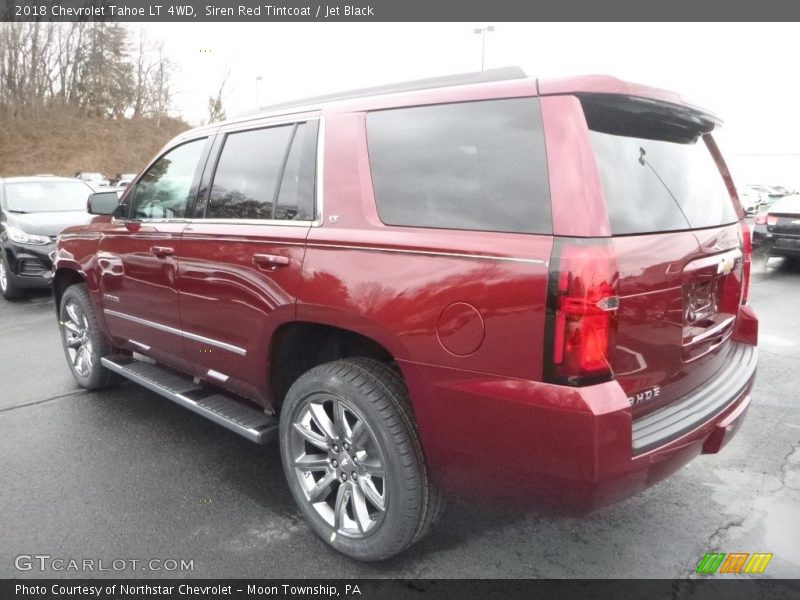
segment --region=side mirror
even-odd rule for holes
[[[116,211],[119,204],[119,198],[116,192],[98,192],[89,196],[87,209],[90,214],[97,215],[111,215]]]

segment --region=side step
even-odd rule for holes
[[[193,379],[158,365],[134,359],[129,356],[122,355],[101,358],[103,366],[116,373],[159,394],[188,409],[207,418],[256,443],[265,444],[275,439],[278,432],[278,421],[274,417],[221,392],[210,389],[194,383]]]

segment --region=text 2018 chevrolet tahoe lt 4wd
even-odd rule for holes
[[[481,491],[588,509],[624,498],[660,480],[701,453],[716,453],[733,434],[748,407],[757,363],[757,319],[747,303],[750,242],[731,178],[711,133],[719,121],[669,92],[598,76],[543,81],[525,78],[520,72],[486,72],[308,100],[190,131],[173,140],[129,187],[120,204],[101,193],[89,199],[95,222],[63,232],[56,251],[55,297],[68,364],[81,386],[99,388],[126,377],[258,443],[278,437],[287,481],[300,508],[319,537],[346,555],[367,560],[390,557],[424,535],[441,511],[441,491]]]

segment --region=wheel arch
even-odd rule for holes
[[[83,284],[87,283],[85,276],[80,272],[73,268],[57,268],[53,278],[53,291],[55,303],[55,307],[57,314],[60,308],[61,299],[65,290],[72,285],[84,283]]]
[[[372,358],[385,363],[395,365],[396,354],[385,344],[371,336],[357,330],[314,321],[290,321],[279,326],[272,336],[269,347],[268,370],[272,402],[277,411],[280,407],[291,385],[304,373],[321,364],[345,358],[362,357]]]

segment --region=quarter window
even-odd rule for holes
[[[182,145],[170,151],[155,162],[140,179],[136,186],[133,197],[133,217],[139,219],[161,219],[182,218],[186,216],[187,207],[193,196],[193,183],[197,174],[200,161],[206,143],[206,139],[200,139]]]
[[[372,178],[379,216],[384,223],[392,225],[528,233],[552,233],[545,148],[539,101],[533,97],[395,109],[373,112],[367,115],[367,129]]]

